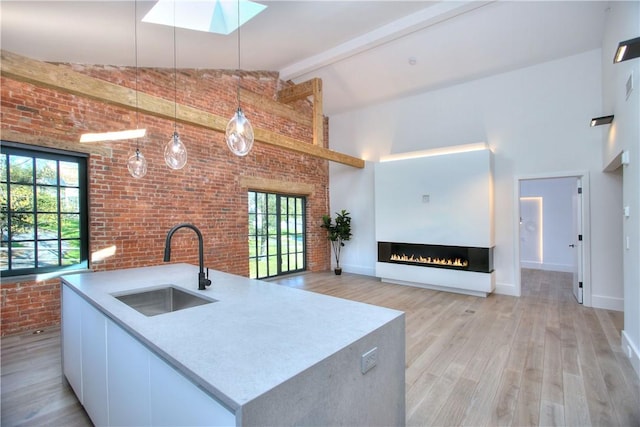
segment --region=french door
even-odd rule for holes
[[[248,238],[249,252],[250,278],[265,278],[306,270],[305,197],[260,192],[248,191],[248,216],[249,234]]]

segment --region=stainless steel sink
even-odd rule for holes
[[[152,290],[140,291],[127,294],[114,295],[114,297],[143,314],[147,316],[153,316],[185,309],[215,302],[218,300],[202,297],[182,290],[172,286],[166,286],[161,288],[156,288]]]

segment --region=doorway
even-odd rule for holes
[[[524,287],[523,272],[544,271],[562,273],[571,280],[573,293],[576,301],[582,304],[589,293],[584,291],[588,288],[588,282],[585,278],[584,260],[588,239],[583,224],[589,224],[585,219],[585,190],[589,184],[585,174],[560,174],[551,176],[522,177],[517,180],[517,246],[516,273],[521,295]]]
[[[302,196],[286,195],[253,191],[248,191],[248,213],[249,277],[253,279],[262,279],[306,270],[306,199]]]

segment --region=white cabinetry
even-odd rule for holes
[[[235,415],[145,346],[64,284],[62,294],[63,372],[95,425],[175,426],[180,425],[227,426],[236,424]]]
[[[225,426],[236,425],[235,415],[230,412],[170,366],[155,355],[150,354],[150,377],[151,393],[152,425],[163,426],[189,425],[194,426]]]
[[[107,350],[109,395],[109,417],[111,425],[129,425],[144,426],[151,425],[151,419],[149,398],[150,394],[149,377],[149,350],[109,319],[107,323],[108,346]]]
[[[106,337],[106,318],[102,313],[84,301],[81,308],[82,366],[82,377],[83,403],[94,424],[98,426],[109,425],[108,413],[107,382]]]
[[[62,338],[63,360],[63,370],[64,374],[75,393],[81,403],[83,403],[82,382],[82,335],[81,330],[82,320],[81,316],[83,304],[86,304],[79,295],[74,292],[67,287],[63,285],[62,294],[62,305],[61,314],[63,329]]]

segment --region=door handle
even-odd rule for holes
[[[575,244],[570,244],[569,247],[573,247],[571,248],[575,247]]]

